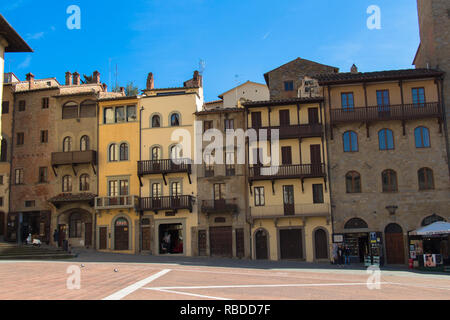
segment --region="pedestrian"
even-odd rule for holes
[[[59,247],[59,231],[56,229],[55,228],[53,235],[53,239],[55,243],[56,247]]]
[[[344,253],[344,251],[342,245],[339,245],[338,250],[338,263],[339,265],[343,265]]]
[[[344,254],[345,262],[346,266],[348,264],[350,264],[350,250],[348,246],[346,245],[344,249]]]

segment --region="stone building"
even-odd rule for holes
[[[386,264],[404,264],[409,256],[408,233],[435,220],[449,220],[450,194],[445,136],[443,118],[444,107],[440,92],[439,82],[443,75],[440,71],[429,69],[412,69],[362,73],[355,70],[349,73],[323,74],[316,77],[324,90],[328,137],[329,171],[334,234],[343,236],[344,244],[350,247],[352,262],[364,262],[369,253],[370,233],[374,233],[381,243],[381,256]]]
[[[420,44],[413,62],[416,68],[431,68],[443,71],[446,73],[444,81],[438,80],[441,87],[442,100],[445,106],[445,116],[447,120],[445,123],[445,129],[447,133],[447,145],[449,144],[450,136],[450,132],[448,126],[450,122],[450,65],[450,2],[447,0],[417,0],[418,13],[420,33]],[[447,156],[450,160],[450,152]],[[450,167],[450,162],[448,161],[449,169]]]

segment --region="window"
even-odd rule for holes
[[[161,148],[159,147],[153,147],[151,151],[151,159],[154,160],[161,160]]]
[[[17,145],[23,145],[24,143],[24,133],[22,132],[18,133],[17,134]]]
[[[152,121],[152,128],[157,128],[161,127],[161,123],[160,116],[158,115],[154,115],[152,118],[151,123]]]
[[[42,109],[48,109],[49,107],[49,99],[48,97],[44,97],[43,99],[42,97]]]
[[[64,176],[62,180],[62,191],[63,193],[68,192],[72,192],[72,177],[68,175],[66,176]]]
[[[431,169],[427,168],[421,168],[418,172],[419,190],[430,190],[434,189],[434,183],[433,172]]]
[[[19,106],[18,111],[22,112],[25,111],[26,106],[26,102],[25,100],[21,100],[20,102],[19,100]]]
[[[48,143],[48,130],[42,130],[40,136],[40,142],[43,143]]]
[[[284,81],[284,90],[287,91],[293,91],[294,89],[294,81],[290,80],[288,81]]]
[[[4,137],[1,141],[1,149],[0,162],[6,162],[7,160],[7,155],[8,149],[7,142],[5,138]]]
[[[118,182],[117,180],[111,180],[113,181],[109,181],[108,186],[108,193],[110,197],[115,197],[119,195]]]
[[[88,100],[83,102],[82,102],[80,106],[80,118],[95,118],[97,115],[96,101]]]
[[[180,145],[175,145],[170,148],[170,159],[181,159],[182,155],[182,149]]]
[[[79,190],[82,191],[89,191],[90,187],[89,179],[89,175],[86,174],[82,174],[80,177],[79,186]]]
[[[76,213],[72,213],[70,216],[69,231],[69,237],[72,238],[81,238],[82,236],[82,225],[81,214],[77,212]]]
[[[15,183],[16,185],[20,185],[24,183],[23,176],[23,169],[16,169],[15,172]]]
[[[90,150],[90,146],[89,137],[85,135],[86,136],[82,136],[80,140],[80,151],[85,151]]]
[[[2,208],[4,204],[3,197],[0,197],[0,205]]]
[[[235,174],[235,156],[234,152],[226,152],[226,176],[234,176]]]
[[[392,130],[388,129],[383,129],[378,132],[379,139],[379,149],[382,150],[393,150],[394,148],[394,139]]]
[[[2,114],[8,114],[9,112],[9,101],[3,101],[2,104]]]
[[[109,147],[109,161],[117,161],[117,145],[115,144],[111,144]]]
[[[234,119],[225,119],[225,130],[233,130],[234,128]]]
[[[115,122],[114,113],[114,108],[109,107],[104,109],[104,123],[106,124],[110,124]]]
[[[126,143],[122,143],[120,146],[120,161],[127,161],[128,159],[128,144]]]
[[[172,197],[176,197],[181,195],[181,183],[179,182],[172,182],[171,185],[171,195]]]
[[[130,122],[136,121],[137,118],[136,113],[136,106],[132,105],[133,106],[127,106],[127,121]]]
[[[47,181],[48,174],[48,170],[47,167],[40,167],[39,169],[39,173],[38,182],[41,183],[46,183]]]
[[[154,183],[152,184],[151,197],[156,198],[157,198],[161,197],[162,193],[162,188],[161,183]]]
[[[62,115],[62,119],[73,119],[78,118],[78,106],[76,103],[72,102],[67,102],[63,107]]]
[[[343,134],[343,140],[344,152],[357,152],[358,150],[358,137],[356,132],[352,131],[348,131]]]
[[[0,175],[0,185],[4,185],[4,176],[2,175]]]
[[[219,200],[223,200],[224,199],[224,195],[225,185],[224,183],[216,183],[218,184],[214,184],[214,199],[215,201]]]
[[[125,195],[129,195],[129,184],[128,180],[120,180],[120,195],[127,196]]]
[[[210,177],[214,176],[214,160],[212,155],[210,154],[206,154],[205,157],[205,177]]]
[[[282,165],[291,165],[292,163],[292,151],[290,146],[284,146],[286,147],[281,147],[281,155]]]
[[[346,174],[346,189],[347,193],[361,193],[361,178],[359,173],[355,171],[351,171]]]
[[[213,128],[213,121],[204,121],[203,124],[203,132],[207,132],[206,131]]]
[[[323,184],[313,184],[313,203],[324,203],[323,188]]]
[[[171,126],[180,126],[180,117],[178,113],[174,113],[173,115],[172,113],[170,120]]]
[[[117,123],[121,122],[125,122],[125,111],[124,107],[116,107],[115,110],[115,122]]]
[[[350,93],[341,93],[341,100],[342,108],[345,111],[353,110],[354,106],[354,97],[352,92]]]
[[[412,97],[413,103],[415,107],[424,107],[425,105],[425,91],[423,87],[421,88],[412,88]]]
[[[394,192],[398,191],[397,184],[397,176],[395,171],[389,169],[382,172],[382,186],[383,192]]]
[[[72,150],[72,138],[70,137],[65,137],[63,141],[63,152],[71,152]]]
[[[254,196],[255,206],[264,206],[265,204],[265,198],[264,191],[264,187],[254,187]]]
[[[29,201],[25,201],[25,207],[29,208],[34,207],[35,207],[35,200],[27,200]]]
[[[429,148],[430,146],[430,138],[429,129],[421,126],[422,127],[417,127],[414,132],[415,140],[415,144],[416,148]]]
[[[379,107],[382,106],[387,106],[390,104],[389,97],[389,90],[378,90],[376,91],[377,99],[377,104]]]

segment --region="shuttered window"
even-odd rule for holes
[[[93,101],[84,101],[80,106],[80,118],[87,118],[96,117],[96,103]]]
[[[78,105],[74,103],[67,103],[67,104],[63,106],[62,117],[64,119],[71,119],[78,118]]]

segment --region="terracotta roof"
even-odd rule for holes
[[[440,71],[431,69],[405,69],[401,70],[395,70],[372,72],[360,73],[343,73],[321,74],[311,76],[318,80],[320,85],[337,84],[347,83],[362,82],[371,82],[392,80],[409,79],[423,78],[432,77],[438,77],[443,75],[444,73]]]
[[[301,103],[314,103],[323,102],[323,97],[316,97],[314,98],[297,98],[283,99],[260,101],[252,101],[243,103],[242,105],[246,107],[258,107],[284,105],[294,104]]]
[[[245,110],[242,108],[216,108],[218,109],[207,110],[196,112],[193,114],[200,115],[204,115],[218,113],[224,113],[241,112]]]
[[[91,193],[80,193],[76,194],[68,193],[63,193],[48,200],[49,202],[54,203],[68,202],[85,201],[91,201],[95,199],[96,195]]]
[[[5,49],[5,52],[34,52],[29,46],[15,30],[6,20],[0,13],[0,35],[7,39],[8,45]]]
[[[223,102],[223,100],[213,100],[215,101],[205,102],[205,105],[210,104],[215,104]]]

